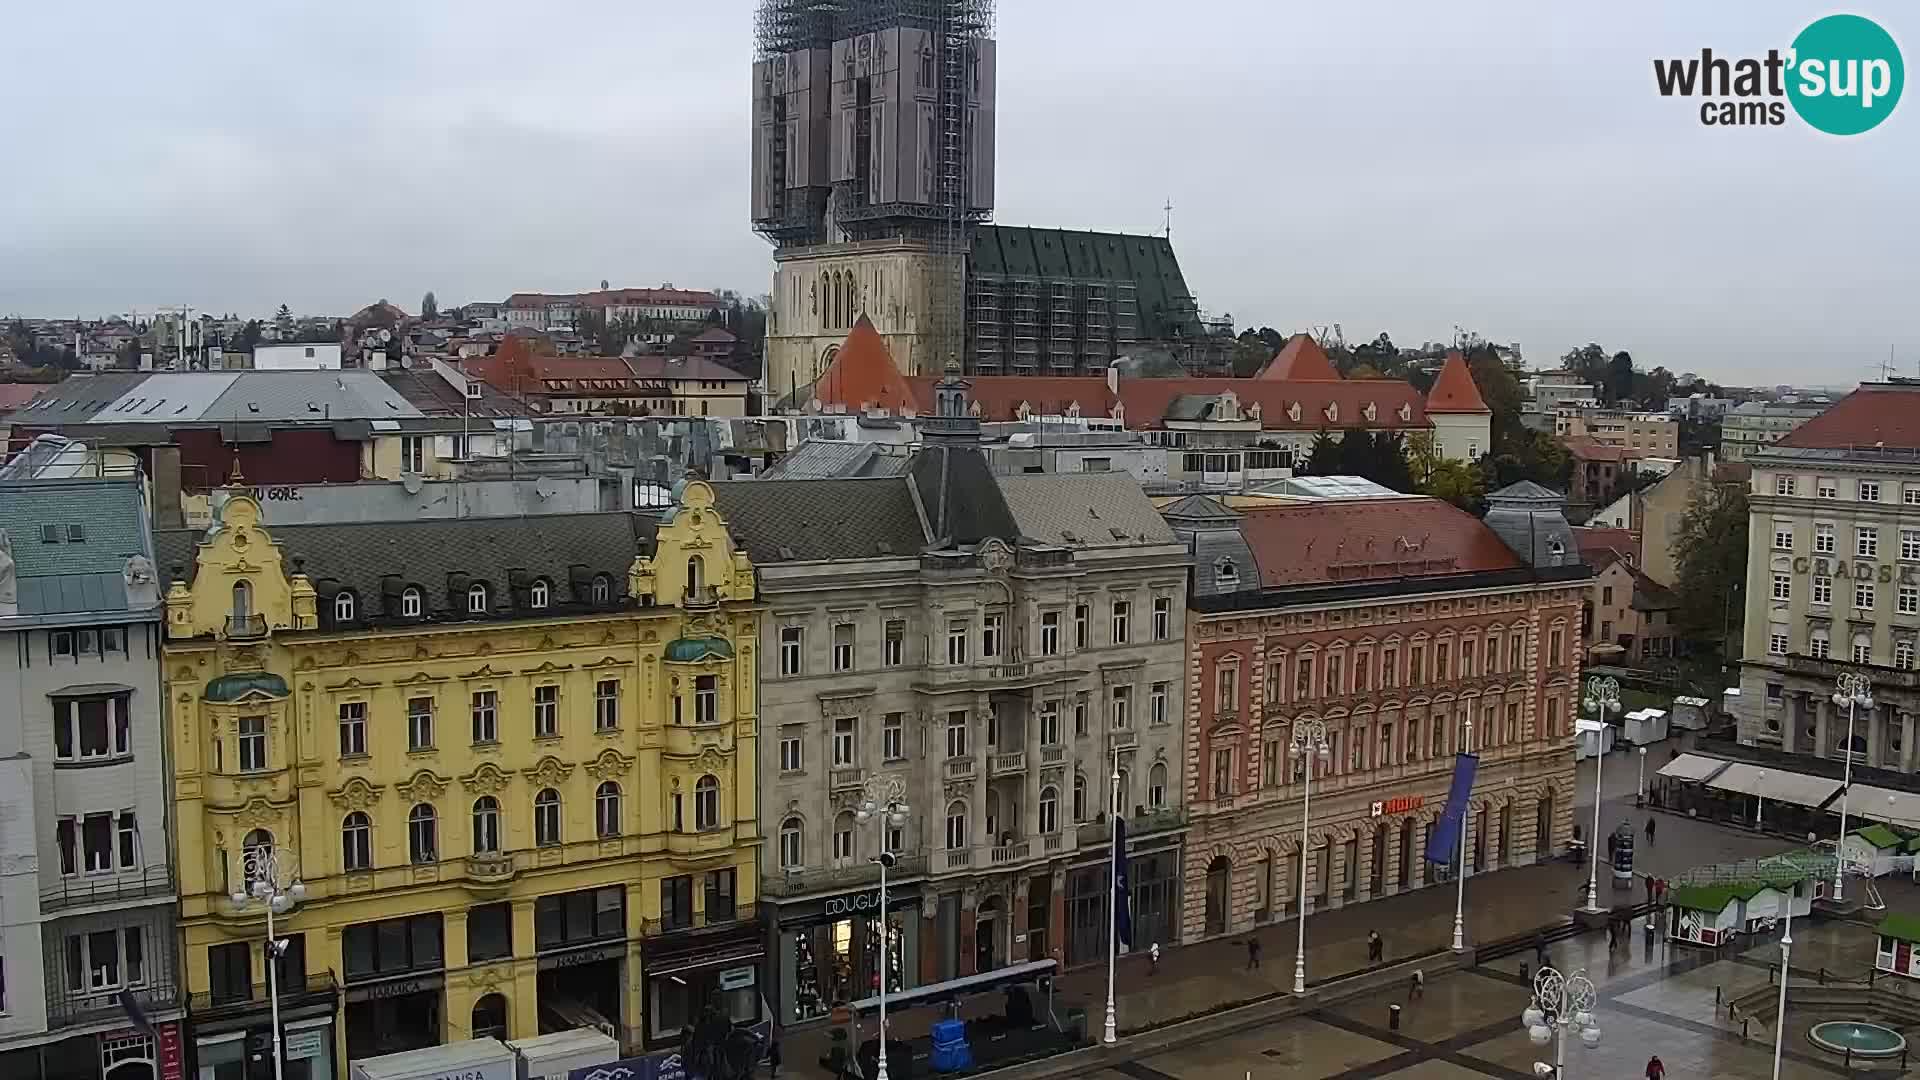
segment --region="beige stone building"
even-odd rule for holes
[[[1555,433],[1563,438],[1588,436],[1603,444],[1621,448],[1629,460],[1644,458],[1670,458],[1679,456],[1679,421],[1672,416],[1662,413],[1644,413],[1625,410],[1573,407],[1556,410]]]

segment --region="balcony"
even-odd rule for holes
[[[837,791],[860,789],[865,782],[866,774],[863,769],[856,767],[833,768],[830,772],[830,790]]]
[[[947,780],[953,780],[972,779],[976,774],[976,762],[972,756],[951,758],[945,762],[944,775]]]
[[[47,988],[47,1017],[49,1027],[70,1026],[112,1020],[125,1021],[127,1014],[120,1000],[121,986],[88,993],[83,993],[50,983]],[[180,995],[170,974],[129,989],[144,1011],[149,1013],[177,1009]]]
[[[989,776],[993,777],[1023,775],[1026,771],[1026,755],[1023,750],[991,755],[989,759]]]
[[[1084,674],[1082,670],[1070,666],[1066,657],[1048,656],[1026,661],[1006,661],[932,667],[923,672],[923,680],[915,684],[915,691],[926,693],[1023,689]]]
[[[43,885],[40,891],[40,905],[43,912],[51,913],[69,908],[96,905],[123,905],[147,899],[173,898],[175,890],[171,866],[154,866],[139,872],[92,878],[79,877],[64,879],[51,885]]]
[[[1186,823],[1183,810],[1170,808],[1127,817],[1128,838],[1136,838],[1181,827]],[[1110,822],[1100,821],[1080,824],[1077,829],[1077,840],[1081,848],[1107,843],[1111,835]]]
[[[735,830],[729,826],[697,832],[668,832],[667,837],[667,850],[673,854],[686,855],[705,855],[722,851],[732,846],[735,840]]]
[[[944,850],[941,854],[941,865],[944,870],[969,869],[973,863],[973,851],[969,848]]]
[[[1127,749],[1135,747],[1138,741],[1137,733],[1130,729],[1110,730],[1109,737],[1110,747],[1116,749]]]
[[[269,987],[263,983],[220,991],[194,993],[188,1000],[189,1013],[197,1023],[245,1017],[255,1014],[265,1015],[269,1010]],[[340,990],[332,971],[307,974],[304,978],[284,977],[279,980],[279,1005],[283,1014],[308,1006],[323,1006],[331,1013]]]
[[[1910,690],[1920,689],[1920,670],[1907,670],[1868,664],[1856,664],[1830,658],[1824,659],[1790,652],[1785,658],[1784,667],[1789,673],[1813,677],[1830,684],[1841,672],[1859,672],[1867,674],[1876,686]]]
[[[1040,750],[1040,762],[1042,766],[1063,764],[1065,760],[1066,750],[1064,746],[1043,746]]]
[[[732,724],[721,722],[707,724],[669,724],[665,726],[665,739],[664,752],[668,757],[686,758],[699,757],[707,748],[715,748],[726,754],[733,749]]]
[[[1062,854],[1071,849],[1072,842],[1066,833],[1054,833],[1043,835],[1043,851],[1049,856]]]
[[[478,885],[503,887],[513,881],[517,868],[513,853],[497,852],[471,855],[465,858],[466,875],[469,881]]]
[[[860,862],[841,867],[826,867],[779,871],[777,876],[764,876],[761,883],[761,892],[767,896],[790,897],[820,891],[852,889],[878,882],[879,865],[869,862]],[[923,854],[896,855],[896,865],[888,876],[891,880],[926,874],[929,856]]]
[[[995,846],[989,849],[991,864],[996,867],[1006,866],[1022,862],[1029,858],[1031,846],[1030,841],[1022,840],[1007,844]]]
[[[225,619],[225,637],[229,640],[252,640],[266,637],[269,630],[265,615],[231,615]]]

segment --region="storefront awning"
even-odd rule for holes
[[[984,993],[1012,983],[1030,982],[1056,971],[1059,965],[1051,959],[1016,964],[991,971],[935,983],[888,995],[888,1005],[895,1009],[927,1004],[974,993]],[[853,1002],[850,1007],[853,1013],[858,1015],[878,1008],[878,995]]]
[[[1871,785],[1856,783],[1850,789],[1848,800],[1848,813],[1853,817],[1920,829],[1920,794],[1887,789]],[[1830,809],[1837,810],[1837,801]]]
[[[1837,793],[1841,785],[1838,781],[1775,769],[1764,769],[1744,763],[1731,763],[1707,782],[1707,786],[1719,790],[1757,796],[1768,800],[1815,808],[1821,807]]]
[[[1710,779],[1731,763],[1724,760],[1693,754],[1682,754],[1659,770],[1657,776],[1679,781],[1702,782]]]

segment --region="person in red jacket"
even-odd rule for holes
[[[1645,1070],[1646,1080],[1664,1080],[1664,1065],[1657,1055],[1651,1056]]]

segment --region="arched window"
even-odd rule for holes
[[[353,593],[343,589],[334,598],[333,612],[335,621],[342,623],[350,622],[355,618],[356,610],[355,598]]]
[[[1041,790],[1039,802],[1039,831],[1043,834],[1052,834],[1058,831],[1059,826],[1058,815],[1058,792],[1056,787],[1049,785]]]
[[[498,800],[489,794],[478,798],[473,805],[473,849],[476,854],[497,853],[500,849],[500,810]]]
[[[488,609],[488,599],[486,585],[476,583],[469,587],[467,594],[467,611],[471,614],[485,614]]]
[[[1087,782],[1084,774],[1076,771],[1073,782],[1072,795],[1072,810],[1073,818],[1076,823],[1087,821],[1086,795],[1087,791]]]
[[[344,869],[348,871],[362,871],[371,869],[370,820],[367,814],[357,811],[347,815],[342,822],[342,845]]]
[[[702,831],[710,830],[718,827],[719,819],[719,790],[717,778],[710,774],[700,777],[695,786],[695,819],[696,829]]]
[[[688,558],[686,566],[686,589],[689,597],[698,596],[704,584],[703,561],[699,554]]]
[[[508,1004],[505,997],[497,993],[491,993],[483,996],[475,1002],[472,1013],[471,1036],[476,1039],[489,1037],[503,1040],[507,1038],[507,1022]]]
[[[591,585],[591,602],[596,605],[603,605],[611,603],[612,587],[610,578],[605,574],[595,576]]]
[[[1156,810],[1164,808],[1166,801],[1168,777],[1168,771],[1164,762],[1157,762],[1150,768],[1147,806],[1151,809]]]
[[[251,586],[249,581],[243,579],[235,582],[232,588],[232,614],[235,624],[243,626],[250,618],[253,611]]]
[[[536,845],[549,846],[561,843],[562,829],[560,797],[555,790],[550,788],[539,791],[534,800],[534,826]]]
[[[596,792],[596,833],[601,838],[620,836],[621,828],[620,811],[621,789],[616,782],[608,781],[600,784]]]
[[[1216,586],[1223,588],[1236,588],[1238,583],[1238,573],[1236,563],[1230,558],[1222,558],[1215,564]]]
[[[272,833],[264,829],[254,829],[246,834],[242,842],[242,880],[250,882],[261,876],[264,862],[271,856],[274,840]]]
[[[835,817],[833,832],[833,856],[837,863],[853,860],[855,853],[855,824],[854,815],[848,811],[843,811]]]
[[[779,831],[778,850],[779,864],[782,869],[797,869],[804,866],[803,833],[803,824],[798,816],[790,816],[782,822]]]
[[[402,592],[400,605],[402,617],[416,618],[421,616],[423,610],[422,593],[417,587],[408,587]]]
[[[947,805],[945,832],[946,847],[950,850],[965,849],[968,845],[967,808],[964,801],[956,800]]]
[[[536,580],[531,586],[529,594],[529,604],[532,609],[544,609],[548,607],[550,602],[550,588],[546,580]]]
[[[415,805],[410,812],[408,819],[410,860],[416,864],[425,864],[437,861],[437,817],[433,806],[424,803]]]

